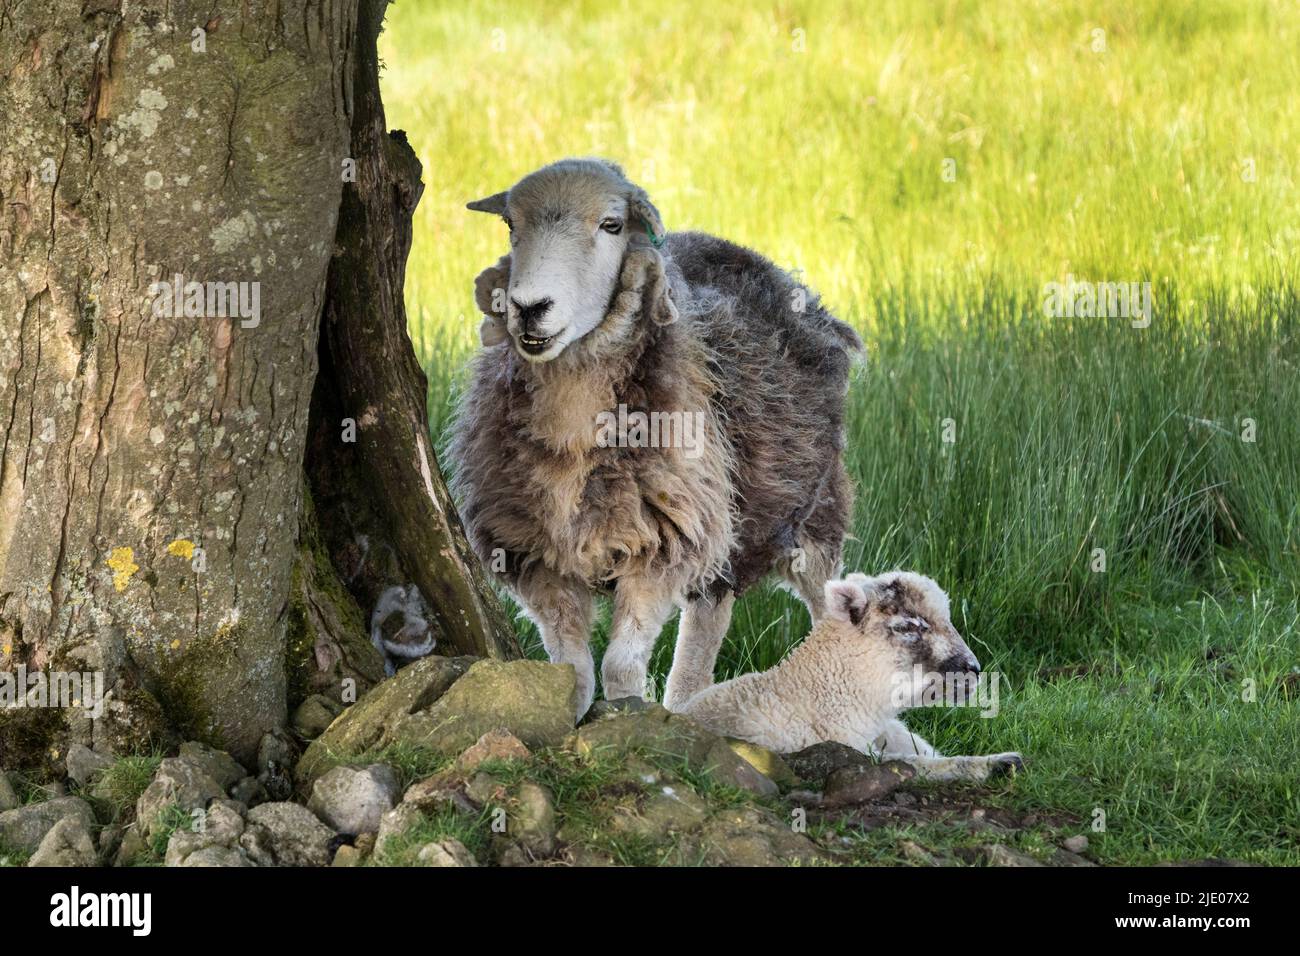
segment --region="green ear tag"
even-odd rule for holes
[[[656,238],[651,227],[648,223],[645,228],[648,237],[653,247],[657,249],[663,246],[663,245],[666,240],[666,235],[662,238]]]

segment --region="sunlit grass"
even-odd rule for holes
[[[711,231],[760,250],[819,289],[835,312],[864,332],[871,354],[850,389],[847,449],[859,496],[847,563],[866,571],[909,566],[934,576],[952,592],[955,621],[987,665],[1005,671],[1013,689],[999,720],[960,714],[919,714],[916,722],[948,750],[1024,750],[1032,768],[1006,799],[1088,818],[1103,805],[1113,826],[1095,840],[1106,859],[1130,862],[1220,854],[1283,863],[1296,855],[1300,800],[1284,769],[1300,763],[1297,702],[1276,689],[1300,656],[1295,618],[1300,562],[1300,320],[1297,277],[1300,57],[1273,54],[1300,48],[1300,4],[1238,0],[1177,4],[1154,0],[716,4],[401,2],[391,10],[382,50],[389,125],[405,128],[426,169],[406,292],[412,338],[428,373],[431,432],[441,437],[465,360],[477,343],[472,277],[506,249],[502,224],[464,209],[465,201],[506,187],[531,169],[565,155],[608,155],[651,192],[670,228]],[[772,666],[808,631],[807,613],[786,593],[756,590],[739,603],[718,675]],[[1120,319],[1051,320],[1042,309],[1043,284],[1069,276],[1100,281],[1151,281],[1155,315],[1145,330]],[[1039,679],[1042,667],[1101,662],[1106,668],[1067,682]],[[661,682],[673,650],[671,625],[652,663]],[[1231,655],[1233,675],[1208,668],[1210,644]],[[1254,703],[1241,700],[1245,679],[1259,686]],[[520,625],[527,648],[541,653],[530,628]]]

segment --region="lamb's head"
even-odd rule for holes
[[[895,571],[872,577],[852,573],[843,580],[826,583],[827,617],[860,633],[867,645],[875,673],[883,660],[890,672],[890,685],[899,709],[913,708],[937,693],[942,697],[945,686],[954,688],[960,701],[968,695],[980,670],[980,663],[951,622],[948,596],[931,578],[911,572]]]
[[[653,320],[664,324],[676,318],[661,257],[656,250],[665,237],[664,225],[643,189],[631,183],[616,164],[596,159],[565,159],[531,173],[508,190],[467,204],[469,209],[501,216],[510,230],[511,254],[479,277],[477,288],[479,304],[491,322],[500,323],[503,314],[505,330],[522,356],[530,362],[547,362],[599,326],[625,290],[634,291]],[[503,337],[499,325],[484,330],[485,345]]]

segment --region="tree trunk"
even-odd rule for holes
[[[423,381],[406,336],[401,289],[420,168],[403,139],[385,132],[374,50],[386,0],[147,2],[111,0],[0,0],[0,461],[0,667],[103,672],[111,695],[106,715],[92,722],[81,710],[0,714],[0,756],[12,765],[73,740],[120,752],[179,736],[203,738],[248,759],[264,733],[283,724],[291,698],[316,689],[338,694],[344,677],[363,686],[383,675],[364,617],[381,588],[414,581],[428,600],[444,648],[506,657],[516,652],[500,609],[465,547],[424,427]],[[357,421],[357,442],[345,442],[344,418]],[[384,559],[355,560],[359,548]]]

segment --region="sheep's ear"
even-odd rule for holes
[[[511,256],[507,254],[499,259],[497,263],[484,269],[475,279],[475,298],[477,306],[486,317],[504,323],[506,311],[506,297],[510,278]]]
[[[867,607],[867,595],[857,583],[846,581],[830,581],[826,583],[824,592],[828,618],[856,625],[860,623],[865,616]]]
[[[663,326],[670,324],[678,319],[679,313],[672,299],[670,284],[663,259],[657,252],[653,252],[653,261],[648,268],[643,296],[645,312],[655,324]]]
[[[650,200],[646,192],[639,187],[633,187],[632,191],[628,198],[629,218],[638,224],[640,229],[646,232],[653,245],[657,247],[662,244],[666,235],[666,230],[659,212]]]
[[[504,215],[506,208],[507,190],[493,195],[467,203],[466,209],[497,215]]]

